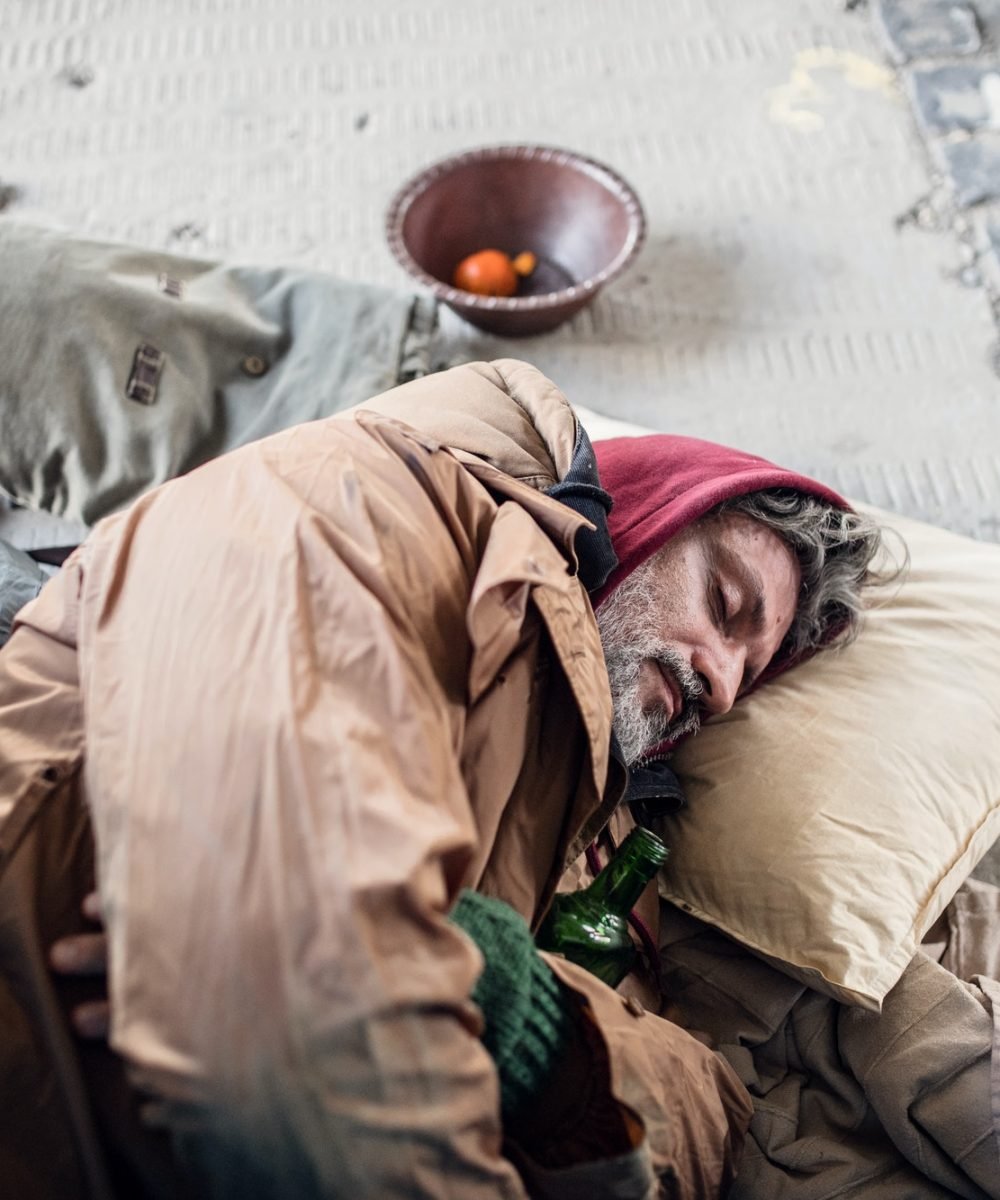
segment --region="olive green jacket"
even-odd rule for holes
[[[153,487],[231,449],[296,424],[329,415],[427,372],[435,301],[298,268],[227,265],[128,246],[81,239],[60,231],[0,218],[0,488],[22,504],[90,524]]]

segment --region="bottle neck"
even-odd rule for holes
[[[635,905],[644,890],[668,856],[668,850],[659,838],[643,827],[635,827],[586,891],[605,908],[625,917]]]

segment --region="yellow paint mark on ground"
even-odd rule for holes
[[[769,118],[808,133],[824,128],[825,118],[812,107],[829,98],[829,92],[820,86],[814,77],[814,71],[832,71],[841,76],[848,85],[862,90],[879,90],[888,95],[895,95],[894,72],[880,64],[850,51],[842,51],[829,47],[813,47],[797,53],[788,83],[771,90],[769,97]]]

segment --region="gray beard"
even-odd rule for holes
[[[699,698],[703,690],[700,679],[680,654],[656,635],[650,614],[657,611],[655,594],[649,572],[640,567],[608,599],[596,613],[603,646],[613,708],[613,727],[626,764],[630,766],[641,763],[658,744],[697,732],[700,725]],[[672,674],[683,700],[682,711],[670,722],[660,707],[644,713],[639,698],[640,674],[644,661],[654,659]]]
[[[641,762],[656,746],[665,741],[674,741],[682,736],[694,733],[700,728],[700,714],[697,699],[701,689],[697,679],[689,680],[690,670],[685,661],[670,647],[658,642],[655,646],[626,648],[613,651],[606,658],[613,709],[613,726],[626,764],[631,766]],[[644,712],[639,699],[640,671],[644,661],[653,658],[672,672],[684,701],[682,712],[670,722],[660,708]]]

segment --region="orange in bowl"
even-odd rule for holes
[[[454,286],[470,293],[478,295],[506,297],[513,296],[517,290],[520,277],[528,277],[536,266],[536,257],[530,252],[522,252],[512,259],[505,252],[494,249],[484,249],[466,257],[456,267],[452,280]]]
[[[462,259],[455,270],[452,281],[455,287],[474,294],[480,295],[510,297],[517,290],[518,275],[509,256],[505,252],[494,249],[484,249]]]
[[[593,300],[601,288],[619,276],[634,260],[645,238],[645,218],[637,194],[613,169],[585,156],[554,147],[517,145],[476,148],[433,163],[402,185],[391,201],[385,218],[389,248],[408,275],[472,325],[501,336],[533,336],[556,328]],[[495,278],[486,292],[468,290],[468,281],[456,284],[456,266],[486,250],[530,255],[532,269],[514,280],[515,290],[494,290]],[[510,289],[511,275],[505,266],[501,288]]]

